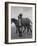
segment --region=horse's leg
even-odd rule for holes
[[[19,37],[22,37],[22,30],[21,32],[19,27],[18,29],[19,35]]]
[[[23,32],[24,34],[24,29]]]
[[[17,32],[17,27],[16,29],[16,34]]]
[[[27,25],[27,35],[29,31],[29,27]]]
[[[27,33],[30,31],[32,34],[32,30],[29,25],[27,28]]]
[[[16,32],[17,34],[17,30],[16,28]]]
[[[24,29],[23,34],[25,32],[26,26],[24,26]]]
[[[31,33],[32,33],[32,29],[30,28],[29,28]]]
[[[18,30],[18,27],[16,27],[16,34]]]

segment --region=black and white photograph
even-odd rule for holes
[[[6,29],[7,29],[9,30],[5,31],[6,35],[5,36],[5,41],[8,43],[20,43],[18,42],[22,43],[25,42],[26,43],[31,42],[35,42],[35,40],[36,34],[35,36],[36,28],[36,15],[35,10],[36,12],[35,8],[36,6],[35,5],[37,4],[33,3],[29,4],[30,3],[19,3],[15,2],[17,3],[10,2],[12,3],[7,3],[6,1],[6,10],[5,8],[6,14],[5,12],[6,16],[6,23],[7,21],[6,25]]]
[[[28,38],[32,38],[32,24],[33,26],[32,17],[32,7],[22,7],[14,6],[16,7],[12,6],[11,9],[11,39],[21,39]]]

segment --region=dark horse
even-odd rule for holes
[[[27,27],[27,32],[28,34],[29,30],[32,32],[31,26],[32,28],[32,23],[30,19],[28,18],[22,18],[22,26],[24,26],[24,28],[23,33]]]
[[[27,27],[27,32],[28,34],[29,30],[32,32],[31,26],[32,28],[32,23],[30,19],[28,18],[22,18],[22,28],[24,26],[23,34],[24,32]],[[19,24],[18,26],[18,20],[13,18],[11,19],[11,23],[14,22],[16,26],[16,34],[17,32],[17,31],[20,32],[18,29],[19,27],[18,28]]]
[[[11,20],[11,25],[13,22],[16,26],[16,34],[18,30],[18,20],[13,18]]]

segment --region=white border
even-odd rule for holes
[[[29,5],[25,4],[27,5],[19,4],[8,4],[8,18],[9,22],[8,27],[8,34],[9,32],[8,37],[8,41],[9,43],[18,42],[23,42],[34,41],[35,39],[35,5]],[[33,17],[32,15],[33,19],[33,28],[32,32],[33,36],[32,34],[32,39],[15,39],[11,40],[11,6],[15,6],[24,7],[32,7],[32,13]]]

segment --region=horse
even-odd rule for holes
[[[28,18],[22,18],[22,29],[24,26],[24,30],[22,32],[24,33],[27,27],[27,32],[28,34],[29,30],[32,32],[31,26],[32,28],[32,23],[30,19]],[[17,29],[19,28],[18,21],[18,20],[13,18],[12,20],[11,18],[11,23],[14,22],[16,26],[16,34],[18,30],[19,33],[20,31]]]
[[[23,33],[27,27],[27,34],[29,31],[30,30],[32,34],[32,28],[31,30],[32,25],[32,21],[28,18],[22,18],[22,26],[24,26],[24,30]]]

